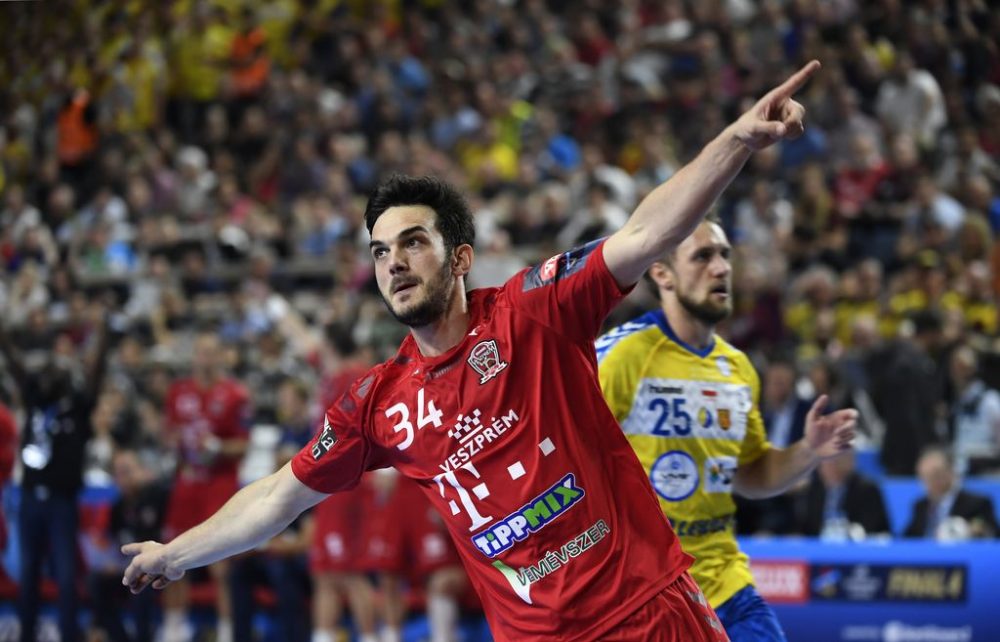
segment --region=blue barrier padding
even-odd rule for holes
[[[765,540],[741,539],[742,549],[750,555],[758,581],[758,589],[770,600],[789,639],[816,642],[901,642],[923,640],[943,642],[1000,641],[1000,623],[995,604],[1000,592],[1000,541],[987,541],[945,544],[919,540],[897,540],[880,543],[831,543],[802,538],[780,538]]]

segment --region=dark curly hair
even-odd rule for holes
[[[475,239],[475,231],[469,206],[459,191],[445,182],[430,176],[411,177],[396,174],[381,182],[373,191],[366,206],[365,215],[366,226],[370,235],[377,219],[388,209],[395,206],[422,205],[435,211],[437,228],[442,235],[448,253],[463,244],[474,245]]]

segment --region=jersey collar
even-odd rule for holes
[[[479,336],[469,334],[476,330],[482,321],[483,316],[484,302],[487,292],[484,288],[467,292],[470,321],[465,337],[455,346],[443,354],[433,357],[426,357],[422,355],[412,334],[408,332],[397,353],[396,361],[413,362],[423,364],[425,368],[431,368],[450,361],[468,345],[471,340],[480,341]]]
[[[650,312],[657,325],[666,336],[672,341],[692,354],[700,358],[706,358],[714,351],[716,343],[714,334],[710,343],[704,349],[698,349],[686,343],[678,337],[670,325],[662,309],[663,308]]]

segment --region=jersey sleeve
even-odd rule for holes
[[[291,470],[302,483],[319,492],[332,493],[351,489],[356,486],[365,470],[381,467],[375,460],[375,449],[364,430],[364,400],[358,392],[360,383],[366,390],[370,383],[371,374],[355,384],[327,409],[315,437],[292,458]]]
[[[740,361],[740,367],[744,371],[746,380],[750,383],[752,399],[752,406],[747,417],[747,429],[738,461],[739,465],[748,464],[758,459],[770,449],[771,445],[767,438],[766,431],[760,409],[760,382],[758,374],[749,359],[744,355]]]
[[[518,273],[503,287],[515,308],[559,333],[576,341],[591,343],[597,335],[607,315],[632,288],[621,289],[605,264],[602,247],[605,239],[601,239],[552,257],[543,263]]]
[[[598,364],[599,382],[606,401],[616,420],[620,424],[625,420],[631,411],[636,391],[637,366],[638,360],[634,358],[629,358],[623,345],[619,343],[606,351]]]

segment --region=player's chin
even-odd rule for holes
[[[420,302],[416,300],[411,296],[403,294],[400,301],[395,299],[391,302],[392,313],[399,318],[404,318],[409,316],[420,307]]]
[[[711,293],[705,302],[704,306],[711,316],[720,321],[728,317],[732,311],[732,304],[731,295],[727,293]]]

